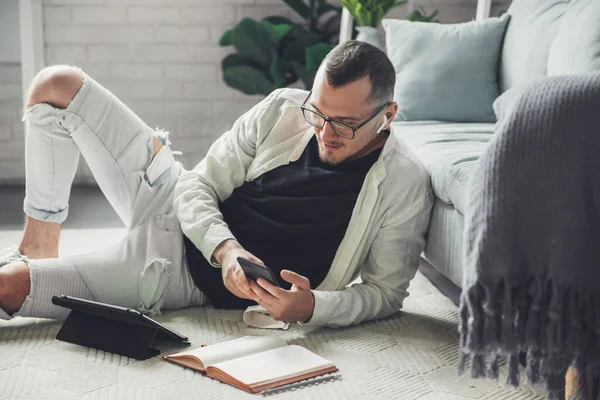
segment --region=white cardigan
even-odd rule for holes
[[[384,317],[397,312],[408,294],[407,289],[417,270],[420,255],[424,247],[433,199],[429,176],[422,164],[405,143],[392,132],[379,157],[368,173],[358,197],[347,231],[337,251],[329,272],[321,284],[314,290],[315,308],[309,325],[346,326],[367,320]],[[216,246],[226,239],[235,239],[219,211],[218,204],[228,198],[234,190],[246,181],[251,181],[270,170],[298,160],[315,131],[303,118],[300,105],[308,93],[298,89],[281,89],[275,91],[237,120],[231,130],[222,135],[210,148],[206,157],[191,171],[183,171],[175,188],[174,207],[184,233],[210,261]],[[346,287],[360,275],[362,282]]]

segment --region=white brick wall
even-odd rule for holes
[[[260,96],[248,97],[227,87],[221,80],[220,61],[231,49],[218,47],[218,40],[223,32],[244,17],[261,18],[268,15],[282,15],[295,19],[294,13],[279,0],[44,0],[44,24],[46,64],[73,64],[79,66],[118,96],[133,110],[152,127],[158,126],[170,131],[174,149],[183,150],[184,154],[180,159],[188,169],[193,167],[205,154],[211,143],[234,123],[236,118],[260,100]],[[13,181],[24,181],[23,152],[23,129],[19,118],[21,90],[18,65],[0,65],[0,182]],[[475,15],[476,0],[412,0],[410,7],[397,8],[390,16],[402,18],[413,7],[439,8],[442,22],[470,21]],[[81,163],[76,182],[93,182],[92,177],[85,164]],[[495,9],[505,6],[510,0],[494,1]]]
[[[152,127],[158,126],[170,131],[174,149],[185,150],[180,160],[190,169],[203,157],[211,143],[234,123],[236,118],[258,101],[260,97],[248,98],[227,87],[220,78],[220,60],[232,50],[218,46],[218,40],[223,32],[245,16],[261,17],[274,14],[272,0],[45,0],[44,15],[47,64],[73,64],[79,66],[119,97]],[[92,181],[90,172],[82,162],[76,182]],[[282,5],[283,15],[291,17],[293,12]]]
[[[20,181],[24,179],[24,133],[23,126],[20,120],[21,110],[21,68],[20,64],[14,63],[6,64],[0,62],[0,181],[9,182]]]

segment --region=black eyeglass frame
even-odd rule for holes
[[[334,133],[338,136],[350,140],[354,139],[356,131],[365,125],[378,115],[382,110],[390,104],[390,102],[388,102],[379,107],[370,117],[363,122],[356,126],[351,125],[338,120],[328,118],[324,115],[318,111],[309,109],[305,105],[307,101],[310,97],[312,93],[312,89],[300,107],[302,111],[304,119],[312,126],[316,128],[321,129],[325,126],[326,123],[329,123]],[[341,135],[336,131],[334,125],[331,123],[334,122],[340,124],[352,129],[352,137],[346,137]],[[316,114],[321,117],[324,121],[320,127],[313,124],[308,120],[306,116],[305,111],[307,111]]]

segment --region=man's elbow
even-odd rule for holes
[[[402,308],[404,300],[408,295],[408,291],[400,289],[398,290],[386,290],[385,300],[387,303],[382,309],[382,315],[378,318],[383,318],[394,314],[398,312]]]
[[[379,286],[380,295],[372,307],[369,318],[366,316],[360,319],[361,321],[374,320],[388,317],[398,312],[402,307],[404,300],[408,295],[407,291],[403,289],[392,289]]]

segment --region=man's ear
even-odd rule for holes
[[[398,105],[396,102],[392,102],[385,112],[385,116],[386,116],[388,122],[384,129],[389,130],[390,127],[397,113],[398,109]]]
[[[385,128],[388,122],[388,119],[386,115],[384,115],[384,120],[382,124],[379,127],[376,132],[378,134]]]

